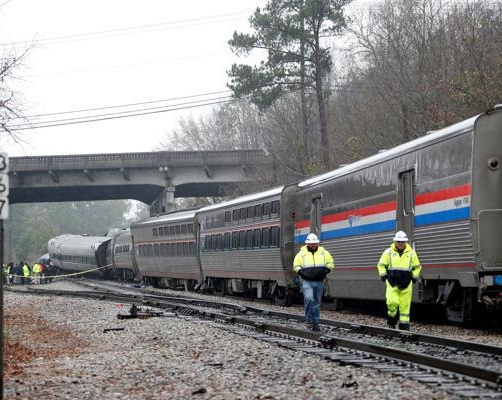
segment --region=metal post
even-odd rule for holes
[[[4,366],[4,310],[3,303],[4,305],[3,296],[5,275],[4,262],[4,232],[3,221],[4,220],[0,219],[0,260],[2,271],[2,278],[0,284],[0,399],[3,399],[4,385],[3,379],[4,373],[3,364]]]

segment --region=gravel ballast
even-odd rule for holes
[[[309,354],[293,351],[217,329],[204,322],[195,323],[180,317],[161,317],[119,320],[116,315],[122,306],[113,303],[71,298],[4,292],[4,342],[7,347],[4,351],[4,399],[348,399],[453,399],[458,398],[441,390],[434,390],[414,381],[366,369],[340,365]],[[123,305],[122,313],[127,313],[128,305]]]

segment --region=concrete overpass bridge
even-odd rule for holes
[[[13,157],[9,158],[9,203],[60,202],[123,199],[134,199],[150,205],[151,215],[173,210],[175,197],[188,197],[219,196],[224,184],[257,180],[255,173],[257,165],[261,168],[272,163],[262,150],[230,150],[228,151],[199,151],[177,152],[162,151],[158,152],[55,156]]]

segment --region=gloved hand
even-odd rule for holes
[[[412,278],[412,282],[413,284],[417,282],[417,278],[413,277]]]
[[[383,281],[384,283],[387,279],[387,275],[385,275],[381,276],[382,283]]]
[[[303,279],[303,267],[301,270],[300,268],[297,272],[298,276],[302,277]]]

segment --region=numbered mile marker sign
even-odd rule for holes
[[[9,180],[8,173],[9,168],[8,155],[5,153],[0,152],[0,220],[8,219],[8,204],[9,184]]]

